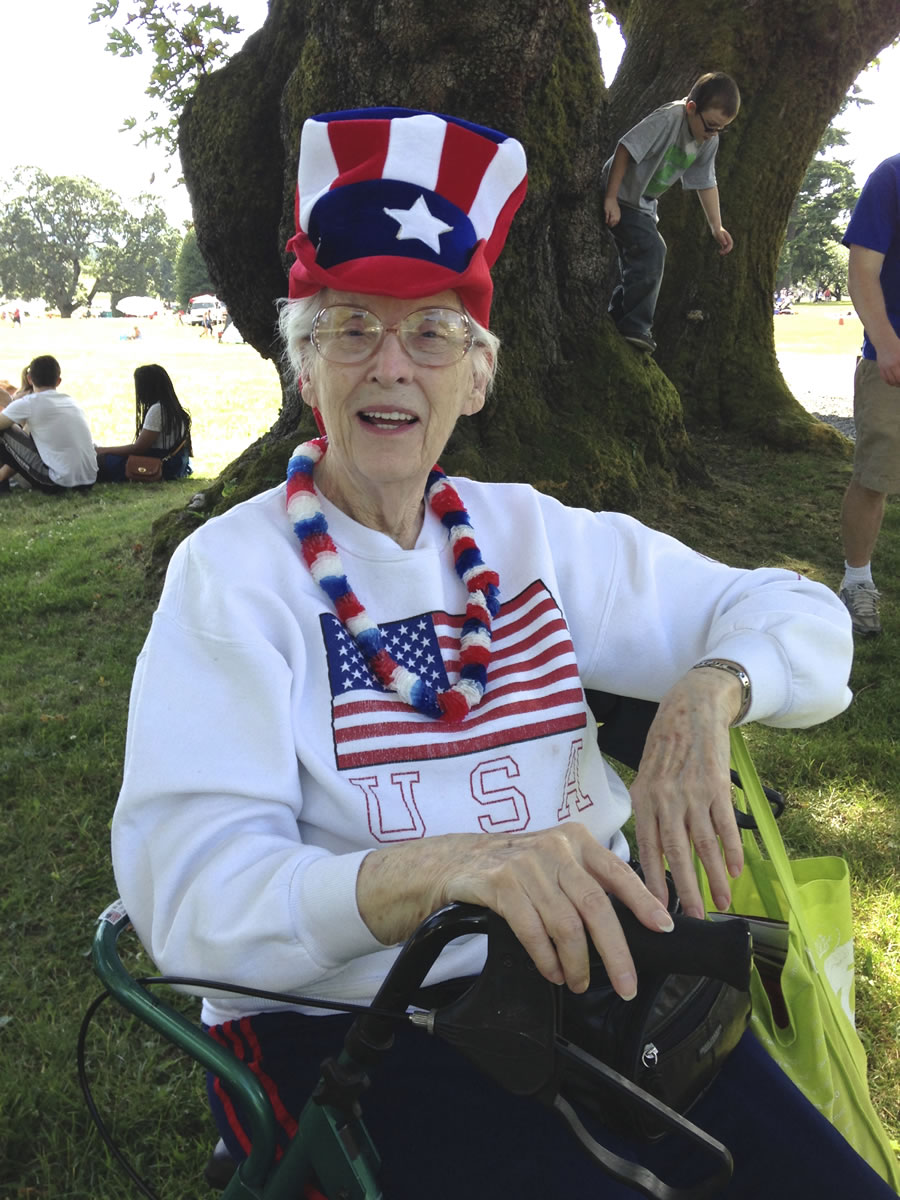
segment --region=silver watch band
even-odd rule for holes
[[[728,660],[710,658],[694,664],[692,669],[711,668],[723,670],[731,674],[739,680],[742,688],[740,709],[731,722],[732,726],[737,725],[746,715],[751,703],[751,682],[747,673],[738,663]]]

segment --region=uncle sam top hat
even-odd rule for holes
[[[493,287],[489,272],[504,244],[512,217],[524,198],[527,184],[525,154],[520,142],[497,131],[446,115],[398,108],[372,108],[324,114],[306,119],[301,135],[295,217],[297,231],[286,246],[297,257],[290,270],[289,297],[307,297],[322,288],[413,298],[454,289],[474,319],[487,328]]]

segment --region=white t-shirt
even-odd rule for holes
[[[38,453],[48,469],[51,480],[59,486],[70,487],[94,484],[98,469],[92,434],[85,413],[70,396],[49,388],[25,395],[7,405],[3,414],[20,424],[27,423]]]
[[[166,437],[162,434],[163,416],[160,403],[155,403],[147,410],[142,429],[161,434],[153,446],[153,450],[163,450],[167,451],[180,445],[184,438],[184,428],[174,434]]]

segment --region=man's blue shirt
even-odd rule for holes
[[[880,277],[888,317],[895,331],[900,335],[900,153],[883,161],[870,175],[863,188],[842,241],[849,248],[853,243],[885,255]],[[873,360],[878,356],[866,333],[863,345],[864,357]]]

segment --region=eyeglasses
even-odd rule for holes
[[[396,334],[405,353],[419,366],[449,366],[462,359],[474,343],[471,326],[467,315],[457,310],[444,308],[425,308],[412,312],[396,325],[386,327],[377,315],[361,306],[333,305],[321,309],[315,317],[310,337],[318,353],[328,361],[343,364],[354,364],[364,362],[378,351],[389,332]]]
[[[718,127],[709,125],[705,119],[702,113],[698,110],[696,114],[700,121],[704,131],[710,135],[720,135],[728,132],[730,126],[722,126]]]

